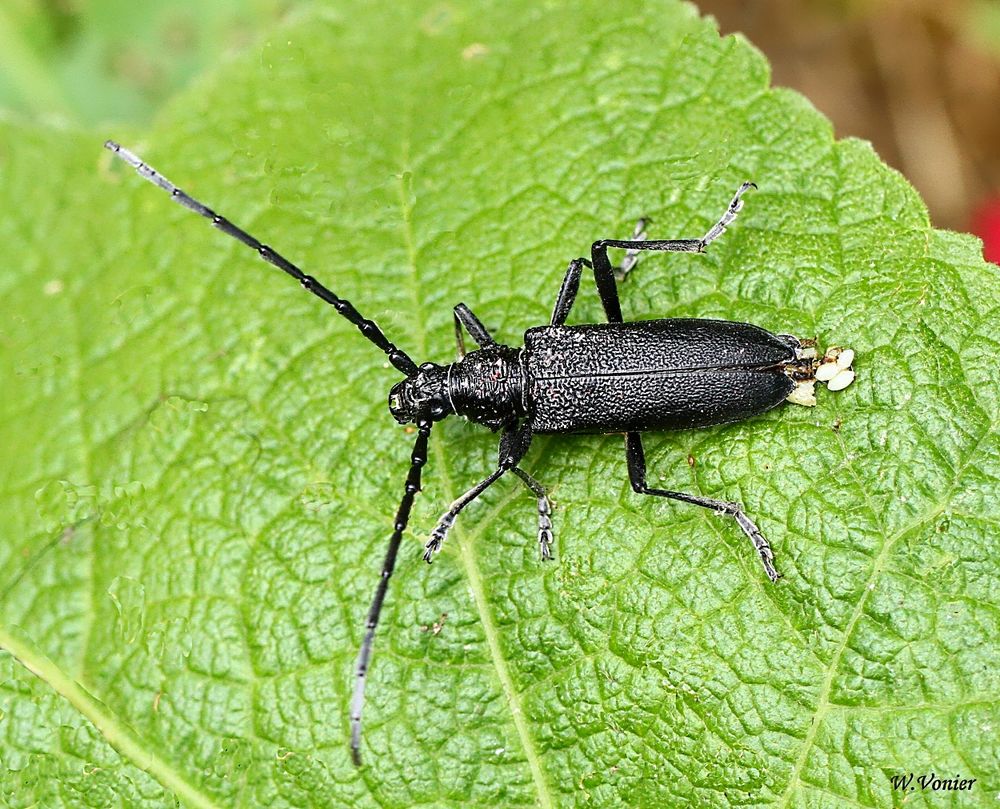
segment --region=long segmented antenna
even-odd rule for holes
[[[379,582],[367,618],[365,635],[355,664],[355,683],[350,713],[351,723],[351,748],[354,765],[360,766],[361,723],[367,674],[372,653],[374,636],[404,531],[407,525],[415,496],[421,487],[421,471],[427,460],[427,448],[431,425],[429,421],[417,421],[418,436],[411,454],[411,464],[405,485],[405,491],[396,514],[393,533],[389,542]]]
[[[257,252],[261,258],[295,278],[304,288],[335,308],[337,312],[357,327],[365,337],[387,355],[391,364],[406,376],[411,376],[417,372],[417,366],[408,355],[388,340],[375,322],[362,317],[350,302],[339,297],[315,279],[266,245],[184,192],[133,153],[116,142],[109,140],[103,146],[137,171],[139,175],[170,194],[173,200],[190,210],[210,220],[214,226]]]

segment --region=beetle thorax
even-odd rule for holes
[[[524,395],[525,385],[520,350],[502,345],[493,345],[469,353],[448,368],[448,390],[453,411],[457,414],[495,430],[512,424],[525,415]]]

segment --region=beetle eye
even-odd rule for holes
[[[400,406],[400,397],[395,394],[390,397],[390,401],[389,403],[391,408],[398,410]]]

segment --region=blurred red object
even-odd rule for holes
[[[1000,197],[991,199],[980,205],[973,215],[971,227],[972,232],[983,240],[983,250],[985,259],[1000,265]]]

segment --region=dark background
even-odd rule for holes
[[[798,89],[833,121],[838,136],[854,135],[871,141],[885,161],[901,171],[920,191],[937,226],[960,230],[982,230],[983,209],[1000,207],[1000,2],[993,0],[919,0],[844,2],[829,0],[704,0],[699,7],[716,17],[724,34],[740,30],[765,53],[773,65],[773,83]],[[1000,231],[993,236],[1000,249]]]

